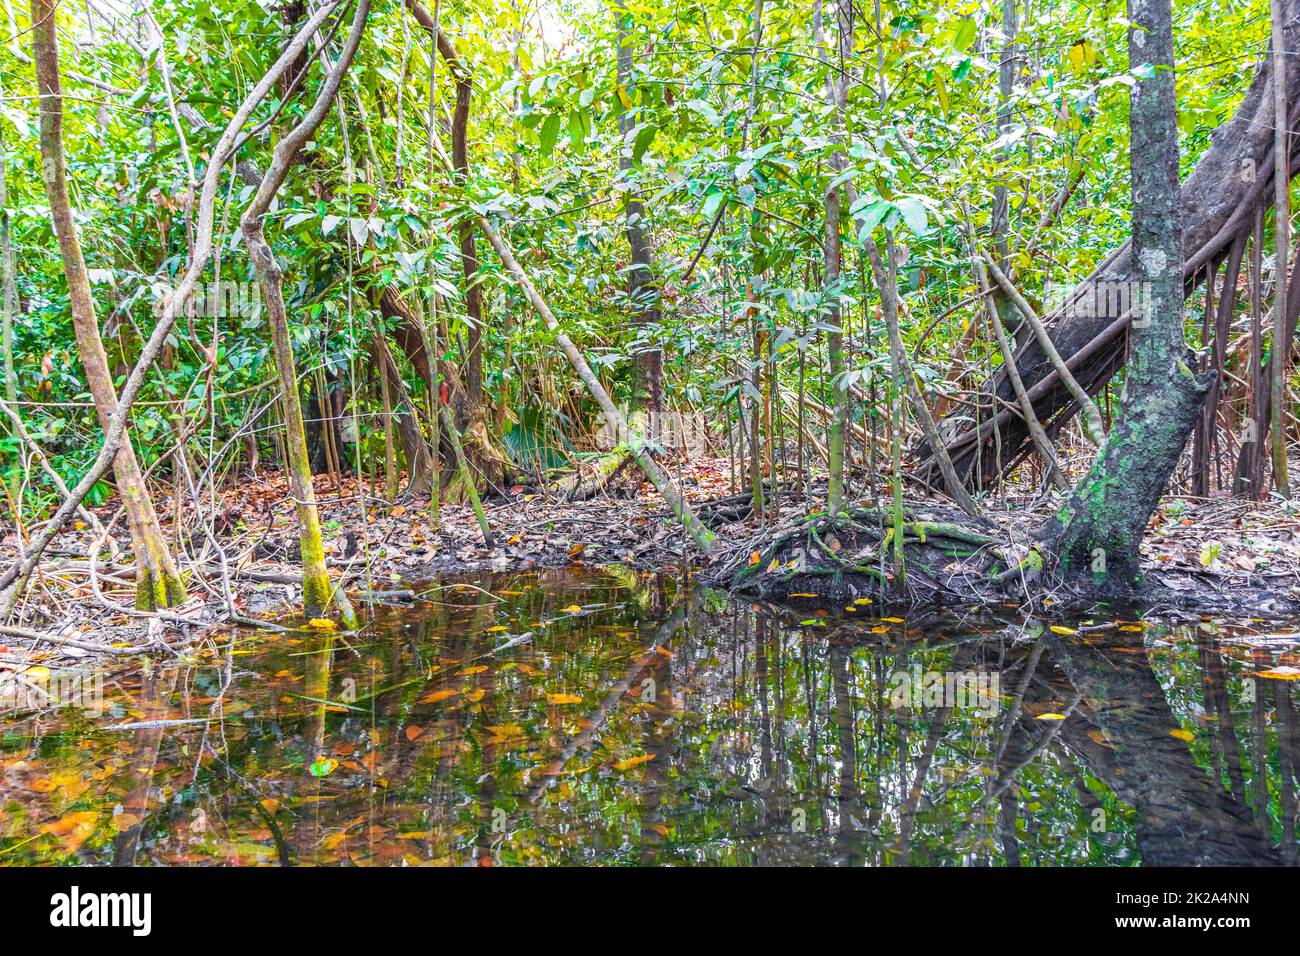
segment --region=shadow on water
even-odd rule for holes
[[[0,727],[0,863],[309,865],[528,864],[1134,865],[1295,863],[1297,718],[1291,674],[1300,642],[1242,621],[1164,628],[1102,618],[1065,627],[949,611],[902,619],[875,617],[868,605],[790,612],[741,602],[661,576],[573,569],[567,571],[489,575],[438,585],[413,607],[376,606],[360,632],[225,633],[195,659],[133,666],[97,678],[103,697],[18,713],[12,694]]]

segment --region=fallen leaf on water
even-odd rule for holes
[[[321,618],[313,618],[308,621],[308,625],[313,628],[324,630],[334,630],[337,626],[332,620]]]
[[[855,599],[854,603],[857,605],[867,605],[873,603],[873,599],[868,597],[863,597]]]
[[[1300,669],[1288,666],[1281,666],[1254,673],[1254,676],[1264,677],[1268,679],[1285,680],[1296,680],[1300,679]]]
[[[1067,627],[1059,625],[1050,625],[1049,630],[1055,633],[1065,635],[1077,635],[1077,630]]]
[[[792,593],[787,596],[790,598],[815,598],[819,596],[813,593]]]
[[[62,840],[64,850],[69,853],[75,853],[93,833],[96,828],[100,815],[97,811],[74,811],[66,814],[57,821],[41,826],[41,833],[54,835]]]
[[[487,628],[488,633],[495,633],[504,632],[509,630],[508,626],[502,625],[498,625]]]
[[[444,689],[432,692],[419,700],[418,703],[437,703],[454,696],[460,692],[455,689]]]
[[[562,693],[552,693],[547,695],[547,703],[551,705],[563,705],[579,703],[582,701],[581,696]]]
[[[1066,720],[1066,715],[1055,713],[1044,713],[1034,718],[1037,720]]]
[[[466,668],[461,672],[461,676],[469,676],[487,671],[488,669],[487,665],[475,665]]]
[[[1194,734],[1182,728],[1177,728],[1169,731],[1170,736],[1188,742],[1194,740]]]
[[[404,733],[407,740],[409,741],[413,741],[424,733],[424,728],[417,725],[408,725],[405,729]]]
[[[652,754],[645,754],[635,757],[626,759],[613,764],[614,769],[621,772],[625,772],[637,766],[648,762],[655,759],[656,755]]]
[[[574,604],[561,609],[560,609],[562,613],[576,614],[583,610],[581,606]]]
[[[482,700],[486,693],[486,689],[482,688],[478,688],[465,694],[465,699],[472,703],[476,703]]]

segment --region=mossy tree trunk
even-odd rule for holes
[[[359,0],[350,31],[334,67],[324,79],[313,104],[298,125],[277,143],[271,165],[241,219],[241,230],[262,291],[263,303],[270,332],[281,394],[280,403],[285,427],[290,489],[298,517],[304,612],[310,617],[322,617],[336,602],[335,591],[325,564],[319,517],[315,498],[290,333],[282,291],[282,271],[264,234],[263,218],[298,155],[322,123],[357,50],[369,12],[370,0]],[[351,612],[345,601],[337,602],[346,619]]]
[[[62,133],[63,117],[57,38],[56,8],[52,0],[32,0],[33,46],[40,103],[40,142],[43,177],[68,288],[74,328],[80,354],[100,424],[107,431],[119,404],[101,335],[84,259],[73,217],[66,179]],[[187,596],[164,536],[129,437],[125,436],[114,457],[114,474],[126,513],[135,555],[137,579],[136,607],[147,610],[173,606]]]
[[[1139,546],[1149,519],[1165,489],[1200,413],[1211,382],[1194,372],[1194,360],[1185,344],[1183,326],[1183,270],[1178,202],[1178,141],[1170,0],[1129,0],[1129,45],[1132,68],[1140,71],[1148,64],[1151,72],[1133,88],[1131,111],[1132,270],[1141,294],[1138,317],[1133,321],[1131,351],[1118,419],[1089,471],[1059,514],[1049,524],[1046,535],[1062,576],[1077,583],[1086,581],[1099,591],[1123,591],[1139,581]]]

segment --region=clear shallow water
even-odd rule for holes
[[[1294,864],[1299,715],[1287,667],[1299,663],[1289,629],[1242,621],[1147,629],[1120,618],[1094,618],[1106,629],[1069,635],[1045,629],[1086,622],[1034,622],[955,614],[880,619],[869,605],[824,609],[813,596],[795,613],[750,605],[661,576],[587,570],[479,576],[435,591],[415,607],[379,607],[357,634],[306,628],[283,634],[236,632],[194,659],[118,669],[103,681],[103,713],[73,707],[0,717],[0,864],[487,865],[541,864],[1130,865],[1141,863]]]

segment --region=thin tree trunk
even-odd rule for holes
[[[1274,165],[1276,170],[1274,207],[1275,229],[1275,290],[1272,327],[1272,391],[1274,398],[1271,418],[1272,460],[1274,484],[1283,498],[1290,499],[1290,492],[1284,415],[1287,359],[1290,348],[1286,318],[1287,263],[1289,256],[1290,194],[1289,145],[1289,104],[1287,70],[1276,70],[1274,74]],[[1282,0],[1271,0],[1270,7],[1272,22],[1272,53],[1275,63],[1284,60],[1287,54],[1284,33],[1284,14]]]
[[[824,291],[832,300],[827,306],[828,371],[832,382],[832,415],[827,444],[830,457],[827,496],[827,511],[834,518],[843,508],[844,480],[844,433],[848,415],[848,394],[843,379],[845,369],[841,310],[838,303],[839,283],[843,260],[841,239],[842,191],[838,185],[827,191],[825,198],[824,267]],[[853,10],[837,4],[838,35],[837,42],[838,64],[832,62],[822,35],[820,14],[815,18],[814,37],[828,70],[826,82],[827,99],[836,116],[835,125],[839,136],[843,133],[849,81],[845,62],[853,48]],[[831,156],[832,174],[837,177],[844,170],[844,152],[837,149]]]
[[[33,45],[40,102],[40,136],[43,177],[67,282],[78,348],[101,426],[106,432],[119,403],[100,333],[91,289],[67,190],[62,132],[63,121],[57,38],[56,7],[52,0],[32,0]],[[187,596],[161,528],[129,437],[123,440],[113,460],[116,482],[125,507],[135,555],[137,580],[136,607],[147,610],[176,605]]]
[[[659,293],[654,277],[654,265],[647,225],[646,210],[629,175],[634,167],[630,146],[625,142],[619,153],[620,180],[625,186],[625,230],[629,245],[631,260],[628,272],[629,294],[634,324],[643,328],[660,322]],[[663,362],[661,349],[643,347],[634,358],[632,390],[628,422],[633,428],[644,427],[650,440],[657,440],[657,418],[662,412]],[[618,42],[616,62],[617,83],[630,99],[632,95],[632,48],[628,40],[631,16],[623,2],[617,2],[615,8]],[[618,116],[618,132],[624,141],[639,119],[635,109],[627,109]]]
[[[17,380],[14,363],[14,337],[13,324],[17,306],[15,260],[8,209],[7,177],[7,152],[4,141],[3,124],[0,124],[0,348],[3,354],[3,366],[5,397],[11,403],[17,401]],[[4,100],[3,86],[0,82],[0,100]]]
[[[287,314],[282,293],[282,271],[264,235],[263,218],[297,156],[325,118],[357,50],[368,17],[370,0],[359,0],[350,30],[335,66],[322,83],[315,102],[299,124],[276,145],[273,161],[240,223],[248,253],[259,279],[281,390],[281,408],[286,429],[290,489],[298,516],[304,612],[311,618],[321,617],[335,604],[348,616],[346,602],[338,601],[325,564],[319,516],[313,486]]]

